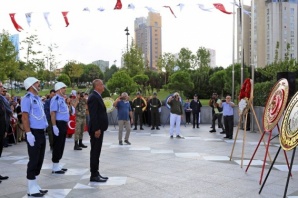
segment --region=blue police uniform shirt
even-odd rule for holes
[[[129,101],[124,101],[122,100],[118,102],[116,106],[118,111],[118,120],[129,120],[129,112],[132,111]]]
[[[223,111],[223,116],[229,116],[234,115],[233,108],[232,106],[231,108],[231,105],[225,102],[222,103]],[[233,104],[235,103],[230,102]]]
[[[46,129],[48,125],[48,124],[44,110],[43,104],[40,97],[30,92],[28,92],[21,101],[21,111],[24,112],[28,113],[29,117],[29,122],[30,128],[35,129]]]
[[[69,120],[70,115],[69,114],[69,110],[64,98],[57,94],[51,99],[50,106],[50,112],[56,112],[56,120],[63,121],[64,121],[68,122]]]

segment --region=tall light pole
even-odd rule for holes
[[[127,26],[126,29],[124,31],[126,32],[127,40],[127,53],[128,51],[128,37],[130,34]]]

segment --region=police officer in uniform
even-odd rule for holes
[[[70,117],[68,107],[67,105],[64,97],[66,92],[66,88],[67,86],[62,82],[56,82],[55,87],[56,95],[52,98],[50,106],[51,121],[52,121],[54,135],[53,136],[53,145],[52,160],[53,164],[52,173],[55,174],[64,174],[67,170],[66,168],[62,168],[59,164],[59,162],[62,158],[64,150],[67,130],[67,125]]]
[[[87,148],[87,146],[82,143],[84,128],[85,127],[86,115],[87,101],[84,97],[84,93],[80,93],[79,97],[77,97],[74,105],[76,110],[76,127],[75,129],[74,150],[82,150],[82,148]]]
[[[160,122],[159,109],[161,107],[161,103],[159,99],[157,97],[157,93],[155,92],[154,91],[153,96],[149,101],[149,103],[151,110],[151,121],[152,126],[151,130],[154,130],[156,126],[157,131],[158,130],[160,130],[159,126]]]
[[[140,126],[140,130],[145,130],[142,127],[143,121],[142,119],[143,107],[145,107],[145,103],[143,99],[142,100],[140,92],[137,92],[137,98],[133,101],[134,115],[135,125],[134,130],[137,130],[137,126],[138,120],[139,119]]]
[[[27,167],[28,191],[27,189],[28,196],[39,197],[43,197],[49,190],[41,190],[40,186],[37,183],[37,177],[40,173],[42,166],[44,158],[46,145],[45,131],[48,125],[42,101],[38,95],[40,88],[40,84],[39,80],[33,77],[28,77],[24,82],[25,88],[28,92],[21,101],[22,119],[24,130],[26,133],[27,146],[28,150],[29,160]]]

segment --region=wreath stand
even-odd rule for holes
[[[273,166],[278,156],[281,149],[282,147],[285,153],[287,151],[293,150],[290,167],[288,163],[288,166],[289,170],[288,174],[284,193],[283,197],[286,198],[287,191],[293,165],[295,155],[297,146],[297,141],[298,135],[296,131],[297,131],[297,126],[291,127],[289,127],[291,121],[295,116],[295,112],[298,110],[294,108],[297,106],[298,91],[296,93],[291,100],[286,108],[284,116],[281,127],[282,130],[279,129],[279,133],[280,139],[279,137],[280,142],[280,146],[272,163],[270,167],[263,183],[259,191],[259,195],[260,194],[269,176]]]
[[[246,139],[246,126],[247,122],[248,110],[251,109],[252,111],[256,122],[260,133],[263,135],[260,125],[255,112],[251,101],[252,101],[253,96],[251,94],[251,99],[248,100],[248,102],[247,106],[243,111],[243,113],[239,113],[240,120],[237,127],[237,130],[233,145],[230,157],[230,161],[231,161],[233,154],[233,153],[237,139],[239,131],[240,125],[242,122],[242,117],[245,116],[244,125],[244,129],[243,142],[242,146],[241,163],[241,169],[243,166],[244,148]],[[271,157],[268,151],[268,155],[270,159],[271,162]],[[265,145],[266,145],[265,140],[263,140],[264,144]],[[261,142],[261,139],[260,140]],[[259,143],[260,145],[260,142]],[[267,156],[267,153],[266,154]]]
[[[267,109],[272,108],[269,106],[272,106],[273,102],[276,102],[272,99],[276,96],[273,94],[279,93],[280,89],[279,89],[281,85],[285,83],[283,79],[282,79],[276,83],[272,89],[266,104],[264,113],[263,118],[264,126],[264,130],[260,139],[254,152],[246,169],[246,173],[247,172],[254,157],[259,147],[261,140],[265,141],[264,140],[264,136],[266,133],[267,131],[269,134],[269,138],[268,136],[267,144],[265,144],[266,148],[263,162],[262,169],[260,177],[259,184],[261,185],[265,167],[267,155],[268,151],[269,153],[269,148],[271,140],[278,136],[280,134],[281,134],[280,128],[278,122],[280,120],[280,116],[282,113],[286,103],[281,103],[282,105],[278,110],[278,107],[275,111],[279,113],[275,114],[279,116],[279,117],[276,124],[271,124],[270,127],[264,119],[264,116],[266,116]],[[275,126],[276,126],[278,130],[278,135],[272,138],[272,131],[274,127]],[[284,150],[284,154],[288,168],[289,168],[289,164],[286,152]],[[270,161],[272,164],[272,161],[270,157]]]
[[[239,121],[236,134],[233,145],[230,157],[230,161],[231,161],[233,154],[239,131],[240,125],[242,122],[243,116],[245,116],[244,128],[243,141],[242,145],[241,164],[241,168],[243,167],[243,163],[244,151],[246,139],[246,131],[247,119],[249,108],[253,112],[254,118],[256,122],[260,133],[263,135],[262,132],[261,128],[259,123],[255,112],[252,104],[253,98],[253,91],[252,80],[249,78],[247,78],[242,85],[240,92],[239,98],[242,99],[244,99],[247,103],[246,107],[241,111],[240,109],[239,113],[240,121]],[[270,156],[268,152],[268,155],[271,162],[271,158]],[[265,141],[263,139],[264,145],[266,145]]]

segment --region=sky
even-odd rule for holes
[[[105,60],[110,62],[110,66],[115,62],[117,66],[121,66],[121,56],[126,49],[127,41],[127,36],[124,30],[127,26],[130,34],[129,39],[129,45],[134,37],[134,21],[136,17],[148,17],[148,10],[145,6],[150,7],[159,12],[162,18],[162,52],[179,53],[180,49],[184,47],[189,49],[194,53],[201,47],[210,48],[216,50],[216,65],[226,67],[232,63],[233,59],[232,55],[233,51],[233,14],[225,14],[214,8],[213,3],[222,3],[225,7],[227,11],[233,11],[233,7],[232,0],[121,0],[122,4],[122,10],[114,10],[117,0],[25,0],[2,0],[0,10],[0,30],[5,30],[12,34],[19,34],[20,41],[30,34],[36,34],[43,45],[44,52],[50,44],[55,44],[59,47],[55,51],[56,58],[62,63],[57,67],[61,67],[68,61],[75,60],[79,62],[87,64],[97,60]],[[18,24],[24,29],[20,32],[15,30],[8,13],[16,13],[15,18]],[[61,11],[68,11],[68,15],[69,26],[65,28],[65,24]],[[48,26],[43,16],[43,12],[50,12],[49,21],[51,24],[51,30]],[[31,24],[29,27],[24,14],[32,11]],[[212,8],[210,13],[199,9],[198,4],[202,4],[207,8]],[[175,18],[171,13],[169,9],[162,6],[170,6],[177,17]],[[136,9],[128,9],[128,4],[133,4]],[[243,0],[244,4],[250,5],[250,0]],[[178,4],[185,4],[181,11]],[[104,8],[104,12],[99,12],[97,8]],[[22,60],[24,52],[21,52],[20,56]],[[90,11],[83,11],[87,6]]]

